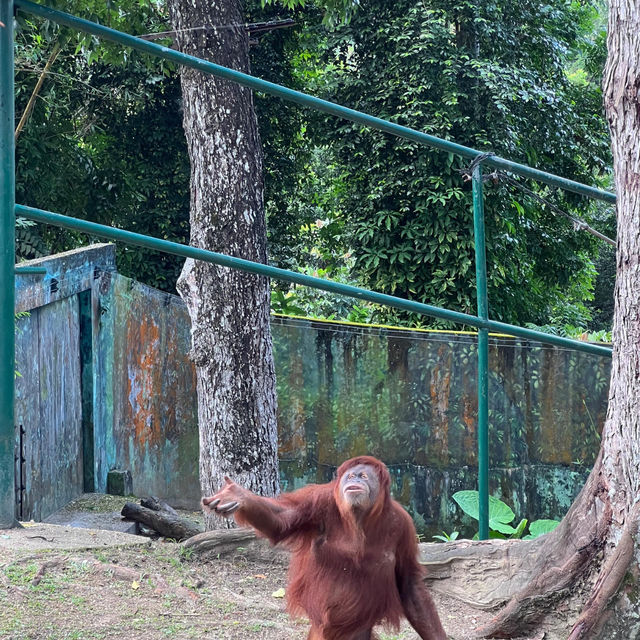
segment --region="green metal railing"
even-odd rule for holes
[[[437,318],[448,321],[555,345],[601,356],[611,356],[611,349],[607,347],[556,336],[517,326],[490,320],[483,320],[475,316],[368,290],[350,285],[335,282],[240,258],[234,257],[96,223],[22,205],[15,205],[15,211],[22,217],[38,222],[78,231],[117,242],[121,242],[183,257],[196,259],[276,279],[326,291]]]
[[[478,328],[478,484],[480,496],[480,538],[488,538],[488,330],[609,357],[612,350],[602,346],[590,344],[490,320],[488,312],[482,183],[482,164],[610,203],[616,202],[614,194],[451,142],[338,105],[114,30],[92,22],[24,0],[1,0],[0,21],[7,25],[11,22],[12,6],[61,24],[240,84],[275,96],[441,150],[477,161],[472,174],[478,308],[477,316],[452,311],[233,257],[20,205],[14,204],[13,71],[13,36],[10,28],[0,28],[0,107],[2,111],[2,132],[0,136],[0,159],[3,171],[0,186],[0,213],[2,256],[0,271],[5,290],[11,290],[11,300],[3,300],[1,326],[6,328],[0,338],[0,470],[13,469],[13,388],[14,380],[13,296],[15,273],[14,223],[16,213],[31,220],[80,231],[104,238],[205,261],[281,280],[311,287]],[[0,527],[13,524],[13,471],[7,471],[0,479]]]
[[[477,432],[479,513],[479,530],[478,534],[480,539],[488,539],[489,535],[488,501],[489,489],[488,477],[489,471],[488,417],[489,413],[488,400],[489,369],[488,350],[488,331],[486,327],[478,328],[478,344],[477,348],[478,368],[477,393],[478,401],[478,428]],[[479,319],[488,322],[488,302],[483,192],[482,181],[482,167],[480,163],[475,163],[472,172],[472,197],[474,220],[474,234],[477,300],[477,312]]]
[[[15,426],[14,419],[14,376],[15,348],[14,321],[15,299],[15,217],[14,208],[15,200],[14,103],[13,88],[14,84],[13,41],[13,7],[9,0],[0,0],[0,54],[0,283],[0,383],[0,528],[13,526],[15,522],[15,503],[14,484],[15,480],[14,457]]]

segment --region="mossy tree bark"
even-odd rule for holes
[[[275,371],[269,322],[270,295],[268,279],[198,261],[187,260],[178,283],[178,289],[188,308],[192,324],[192,359],[196,366],[200,439],[200,477],[203,494],[209,495],[223,484],[223,476],[228,475],[247,488],[264,495],[275,495],[278,489]],[[263,263],[267,261],[261,149],[251,91],[238,85],[183,67],[181,75],[184,115],[183,121],[191,163],[191,245]],[[181,51],[245,72],[249,71],[248,36],[243,26],[242,3],[236,0],[169,0],[168,5],[178,47]],[[206,528],[220,526],[215,517],[207,515]]]

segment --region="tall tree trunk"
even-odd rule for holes
[[[617,197],[617,274],[615,294],[612,371],[607,419],[603,431],[600,454],[585,486],[559,527],[540,545],[532,545],[529,567],[533,567],[527,585],[516,593],[491,623],[478,634],[485,637],[513,637],[538,624],[542,616],[557,609],[558,600],[565,600],[565,611],[578,610],[577,619],[564,636],[571,639],[596,638],[628,640],[640,637],[640,615],[636,604],[640,595],[640,546],[637,538],[640,507],[640,3],[636,0],[610,0],[608,47],[609,51],[604,80],[605,106],[610,125]]]
[[[177,288],[188,308],[192,324],[192,359],[196,366],[200,439],[200,475],[202,491],[206,496],[221,486],[223,475],[230,475],[244,486],[264,495],[276,495],[278,487],[275,374],[269,320],[271,310],[268,279],[198,261],[186,260]],[[184,109],[184,125],[191,162],[191,242],[194,246],[266,263],[266,228],[263,201],[262,156],[251,90],[191,69],[183,68],[181,77]],[[235,0],[169,0],[168,4],[178,46],[181,51],[245,72],[249,70],[248,37],[244,29],[241,2]],[[207,516],[207,529],[219,526],[213,516]]]

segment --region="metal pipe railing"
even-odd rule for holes
[[[0,107],[0,283],[0,384],[0,529],[15,526],[15,479],[14,450],[15,434],[14,417],[15,333],[14,329],[15,297],[14,273],[15,263],[15,216],[14,212],[15,196],[14,109],[14,53],[13,30],[13,3],[9,0],[0,0]]]
[[[0,183],[1,206],[0,213],[4,232],[9,224],[12,232],[15,212],[31,220],[84,232],[104,238],[205,261],[281,280],[478,328],[478,434],[480,517],[480,538],[488,538],[488,331],[492,330],[522,338],[599,355],[610,356],[612,349],[490,320],[488,312],[481,162],[486,165],[609,203],[616,203],[615,194],[595,188],[489,154],[406,127],[242,73],[35,3],[28,0],[0,0],[8,24],[13,6],[55,22],[178,64],[190,67],[265,93],[409,140],[477,161],[473,171],[473,198],[478,304],[478,317],[289,271],[221,254],[20,205],[13,206],[14,189],[11,181],[10,196],[5,194]],[[3,111],[3,137],[0,148],[1,161],[11,155],[13,163],[13,116],[7,124],[7,113]],[[11,398],[0,390],[0,409],[3,422],[8,421],[7,432],[13,433],[13,366],[11,366]],[[3,461],[8,459],[0,448],[0,526],[4,512],[3,496],[11,494],[2,475]],[[2,281],[13,284],[4,288],[13,293],[15,252],[11,256],[11,274],[5,273],[6,265],[0,265],[0,275],[6,276]],[[3,55],[10,47],[13,60],[12,35],[7,30],[0,45]],[[2,101],[9,93],[4,92],[5,83],[11,85],[11,109],[13,109],[13,73],[3,84]],[[0,386],[6,382],[8,366],[0,366]],[[11,350],[11,363],[14,358],[13,331],[4,331],[11,334],[11,349],[7,339],[6,350]],[[3,73],[7,73],[9,58],[4,55]],[[6,302],[4,309],[13,311],[13,304]],[[5,410],[4,404],[5,396],[11,407]],[[7,238],[2,236],[2,247],[6,246]],[[4,432],[0,425],[0,446]],[[8,141],[7,131],[11,132],[11,145]],[[0,345],[0,364],[4,352]],[[10,167],[13,181],[13,164],[2,167]]]
[[[479,524],[479,539],[487,539],[489,535],[489,445],[488,441],[489,413],[488,403],[489,389],[489,362],[488,329],[479,327],[477,352],[478,366],[477,395],[478,399],[477,440],[478,462]],[[474,226],[475,261],[476,267],[477,311],[479,319],[485,322],[489,320],[487,275],[482,173],[481,162],[476,162],[472,171],[472,191]]]
[[[40,267],[33,267],[27,266],[25,267],[17,266],[13,272],[17,275],[46,275],[47,273],[46,268]]]
[[[382,131],[469,159],[475,159],[483,152],[360,112],[238,71],[135,37],[78,17],[34,3],[29,0],[15,0],[15,5],[24,11],[134,49],[235,82],[239,84],[304,106],[340,117]],[[611,203],[616,201],[615,194],[499,157],[492,155],[484,160],[485,165],[510,172],[523,177],[535,180],[589,197]]]
[[[545,343],[602,356],[612,356],[610,348],[490,320],[482,320],[475,316],[364,289],[291,271],[284,269],[144,235],[23,205],[15,205],[16,215],[38,222],[82,232],[99,237],[176,255],[187,258],[197,259],[267,277],[293,283],[400,309],[452,322]]]

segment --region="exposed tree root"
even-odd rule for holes
[[[32,586],[36,586],[40,583],[44,576],[47,570],[65,563],[65,558],[54,558],[49,560],[42,563],[39,569],[31,582]]]
[[[533,579],[526,588],[509,602],[491,622],[477,631],[477,637],[511,638],[521,636],[523,632],[531,630],[550,609],[552,605],[565,597],[568,593],[571,586],[586,568],[598,549],[595,541],[592,545],[575,553],[561,567],[553,567]]]
[[[119,580],[127,582],[139,581],[146,576],[138,570],[135,570],[124,566],[105,563],[98,561],[91,563],[94,571],[102,573],[107,576]]]
[[[272,547],[267,540],[258,537],[252,529],[237,528],[235,529],[218,529],[194,535],[183,542],[183,547],[199,555],[205,554],[220,557],[238,556],[283,564],[288,563],[289,555],[287,551],[279,547]]]
[[[450,543],[420,543],[421,562],[426,570],[426,580],[430,589],[444,595],[453,597],[473,607],[488,610],[502,606],[528,585],[534,575],[534,566],[530,560],[540,553],[543,543],[542,539],[526,541],[518,540],[491,540],[483,541],[462,540]]]
[[[554,604],[570,595],[574,584],[592,569],[600,551],[604,546],[610,530],[611,508],[604,483],[599,473],[592,473],[582,492],[561,524],[554,532],[545,537],[545,544],[531,561],[533,569],[530,580],[520,592],[516,593],[492,621],[477,631],[477,637],[512,638],[532,629],[552,609]],[[599,619],[604,607],[594,608],[588,606],[583,615],[587,615],[582,625],[590,624],[591,614]],[[623,578],[615,571],[617,583],[606,597],[604,605]],[[585,638],[588,636],[578,635],[573,638]],[[601,602],[598,597],[596,606]]]
[[[638,530],[638,519],[639,503],[630,513],[621,537],[613,552],[604,563],[594,587],[593,591],[580,616],[574,625],[568,640],[585,640],[596,635],[605,621],[604,616],[606,607],[611,599],[618,591],[634,556],[635,542]]]
[[[184,599],[195,603],[199,597],[197,593],[191,589],[183,586],[173,587],[166,581],[164,577],[159,574],[154,574],[151,579],[155,586],[154,593],[163,596],[169,594],[176,595]]]

